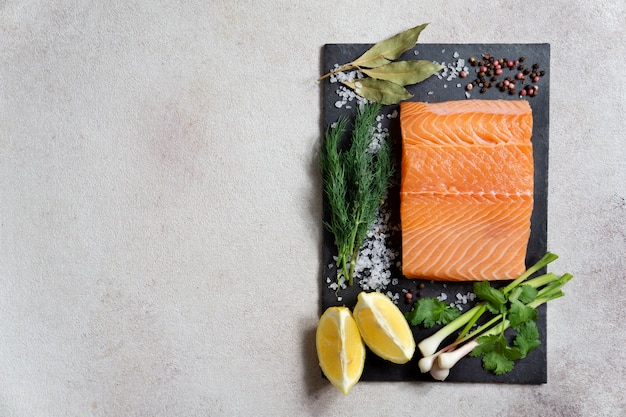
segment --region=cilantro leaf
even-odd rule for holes
[[[539,339],[539,332],[536,323],[533,321],[529,321],[524,323],[517,327],[517,334],[513,342],[514,345],[523,353],[523,357],[527,356],[531,351],[538,347],[541,343]]]
[[[514,364],[513,360],[508,359],[504,356],[494,351],[487,353],[483,355],[482,361],[484,369],[494,372],[497,375],[499,375],[512,371]]]
[[[515,360],[523,358],[524,354],[520,348],[516,347],[509,347],[503,334],[482,336],[478,338],[479,346],[473,349],[470,355],[474,357],[482,355],[483,369],[494,372],[497,376],[512,371]]]
[[[523,323],[530,321],[536,321],[538,317],[538,313],[537,310],[524,304],[519,301],[515,301],[511,303],[507,317],[509,319],[511,327],[515,328]]]
[[[525,284],[520,286],[521,292],[519,296],[519,301],[525,304],[527,304],[533,301],[534,301],[538,294],[538,290],[535,288]]]
[[[479,299],[487,302],[487,307],[492,313],[497,314],[503,311],[505,305],[507,300],[503,292],[497,289],[492,287],[489,282],[485,281],[475,282],[473,286],[473,291]]]
[[[445,325],[460,316],[460,310],[446,303],[441,301],[434,297],[425,297],[427,298],[422,298],[415,303],[413,309],[405,314],[407,321],[414,326],[421,324],[427,328],[433,327],[435,325]]]
[[[500,337],[499,335],[485,335],[487,336],[482,336],[477,339],[478,345],[471,351],[470,356],[475,357],[479,356],[486,353],[491,352],[494,348],[495,343],[497,343]]]

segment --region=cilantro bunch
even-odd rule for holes
[[[564,295],[561,289],[573,276],[568,273],[558,276],[552,272],[528,279],[535,273],[559,257],[549,251],[545,256],[518,278],[503,288],[496,288],[486,281],[474,283],[473,290],[480,302],[462,315],[458,309],[432,298],[420,299],[406,316],[407,320],[413,325],[421,324],[425,327],[431,327],[436,324],[445,325],[441,329],[418,344],[423,357],[419,362],[421,372],[430,372],[434,378],[444,380],[453,366],[466,355],[482,357],[483,368],[498,375],[512,371],[516,360],[523,359],[540,345],[539,332],[536,324],[538,316],[537,309],[540,305]],[[448,336],[463,328],[454,342],[438,351],[439,346]]]

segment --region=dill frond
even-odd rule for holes
[[[327,197],[330,211],[330,218],[324,225],[333,233],[338,252],[337,263],[338,269],[338,281],[342,275],[347,279],[349,285],[353,285],[353,277],[361,245],[376,218],[377,211],[383,200],[393,174],[392,151],[388,141],[383,142],[377,152],[373,152],[369,149],[372,142],[376,118],[382,107],[380,104],[367,104],[358,108],[348,146],[343,146],[342,140],[347,130],[348,119],[341,118],[326,131],[324,144],[322,148],[321,161],[325,193]]]

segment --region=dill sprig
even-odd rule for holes
[[[358,108],[354,122],[349,144],[342,143],[349,121],[343,116],[327,130],[321,154],[321,160],[324,188],[331,217],[323,224],[333,233],[338,252],[337,262],[338,270],[338,280],[343,276],[352,286],[355,268],[362,243],[376,219],[377,212],[383,201],[393,173],[392,150],[388,140],[383,141],[377,151],[371,147],[374,136],[374,124],[382,106],[380,104],[368,103]]]

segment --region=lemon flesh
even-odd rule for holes
[[[365,359],[365,347],[356,323],[349,309],[345,307],[329,307],[322,315],[319,321],[316,333],[316,347],[320,366],[324,374],[333,385],[347,395],[360,378],[363,371]]]
[[[415,350],[415,341],[411,330],[404,316],[400,310],[386,295],[376,292],[367,293],[361,292],[358,296],[358,300],[353,313],[363,341],[370,349],[374,353],[384,359],[399,364],[407,363],[413,357]]]

